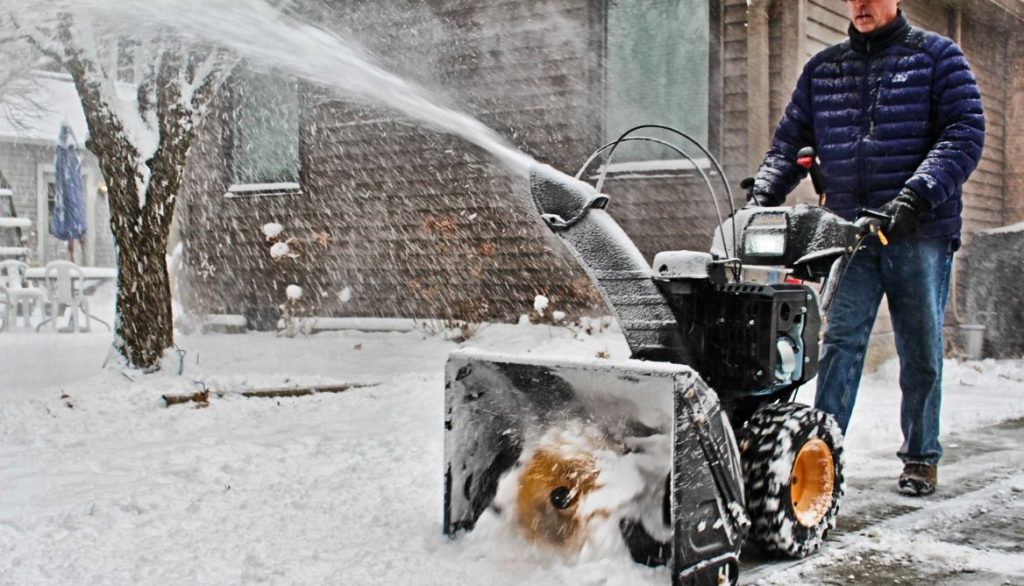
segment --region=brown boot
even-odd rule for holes
[[[937,486],[937,466],[935,465],[920,463],[906,463],[903,471],[899,478],[898,484],[900,492],[912,496],[926,496],[934,493]]]

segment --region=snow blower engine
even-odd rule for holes
[[[539,164],[531,172],[531,192],[542,219],[566,244],[596,284],[617,318],[633,355],[627,361],[540,359],[463,350],[450,354],[446,369],[444,532],[450,536],[489,523],[509,523],[523,539],[574,554],[618,541],[636,563],[670,566],[673,585],[732,584],[738,579],[740,550],[745,538],[773,553],[800,558],[816,550],[834,524],[843,492],[842,434],[830,415],[791,401],[799,387],[817,374],[821,315],[850,256],[884,219],[873,213],[851,223],[820,207],[743,208],[718,223],[710,251],[673,251],[657,253],[651,266],[606,210],[610,199],[602,193],[604,170],[594,187],[577,179],[603,153],[606,169],[618,145],[639,139],[667,146],[690,161],[717,202],[707,171],[684,151],[658,138],[635,136],[637,130],[654,128],[671,132],[693,143],[716,170],[731,203],[733,199],[721,168],[709,152],[684,134],[664,126],[648,125],[634,128],[593,154],[574,179]],[[821,296],[806,284],[742,282],[743,266],[770,267],[804,280],[824,281]]]

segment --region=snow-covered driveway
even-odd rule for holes
[[[668,584],[668,572],[634,566],[618,548],[572,562],[525,548],[514,536],[476,532],[451,544],[441,536],[443,402],[443,363],[454,344],[422,333],[335,332],[288,340],[269,334],[180,336],[177,343],[185,352],[181,376],[174,362],[164,372],[130,380],[115,370],[101,370],[109,333],[74,335],[18,333],[0,337],[0,584],[468,584]],[[973,547],[968,541],[976,517],[1020,507],[1022,479],[1021,429],[1008,421],[1024,416],[1024,367],[1020,361],[965,363],[948,362],[943,424],[947,454],[937,499],[911,502],[895,494],[898,392],[892,367],[866,378],[847,444],[849,493],[833,547],[800,566],[781,564],[747,568],[749,576],[770,583],[840,583],[883,551],[908,577],[977,576],[996,564],[1007,579],[1024,581],[1021,550]],[[626,357],[625,342],[615,330],[592,334],[561,328],[503,325],[486,328],[468,344],[483,349],[585,357],[607,352],[612,359]],[[216,390],[353,382],[380,383],[343,393],[284,399],[222,398],[201,409],[188,405],[165,408],[161,394],[197,391],[199,381]]]

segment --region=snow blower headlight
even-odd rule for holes
[[[746,255],[757,256],[779,256],[783,255],[785,251],[786,239],[784,232],[768,231],[749,231],[746,236],[744,243],[744,251]]]
[[[787,223],[786,218],[783,214],[773,213],[762,213],[753,216],[746,228],[743,240],[744,255],[764,257],[772,257],[781,256],[785,253],[786,245]]]

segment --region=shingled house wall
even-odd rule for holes
[[[501,170],[488,155],[462,141],[420,127],[388,112],[348,103],[311,88],[304,88],[300,142],[302,195],[226,200],[228,154],[222,117],[210,116],[192,160],[180,215],[187,270],[182,281],[191,305],[199,312],[238,313],[268,312],[283,301],[283,288],[292,281],[316,292],[309,311],[321,315],[372,316],[459,316],[508,320],[530,309],[535,294],[544,293],[569,313],[602,313],[606,311],[579,267],[537,220],[523,179]],[[305,9],[319,23],[348,33],[380,57],[385,67],[433,89],[449,103],[473,115],[534,158],[571,173],[604,138],[602,57],[606,0],[450,0],[334,3],[310,0]],[[753,173],[803,63],[813,52],[844,38],[847,24],[843,5],[826,0],[714,0],[712,6],[709,147],[722,163],[739,204],[738,179]],[[1020,23],[984,0],[964,1],[959,12],[939,0],[906,0],[903,5],[912,23],[959,38],[983,88],[990,128],[984,161],[965,189],[966,234],[1020,220],[1021,195],[1008,187],[1021,176],[1019,163],[1005,153],[1020,149],[1020,103],[1010,85],[1021,62],[1019,40],[997,24]],[[641,176],[633,173],[608,180],[609,210],[648,258],[664,249],[707,249],[715,223],[715,211],[698,176],[658,173]],[[300,260],[272,263],[259,227],[270,220],[285,225],[287,233],[311,241]],[[814,201],[805,184],[791,201]],[[764,15],[764,29],[751,26],[750,11]],[[721,206],[725,206],[721,177],[712,173]],[[329,244],[311,243],[313,233],[329,235]],[[346,304],[340,297],[346,289],[353,294]]]
[[[573,314],[606,312],[584,274],[538,219],[528,195],[526,180],[501,170],[490,156],[460,140],[421,128],[391,113],[338,100],[318,90],[304,88],[300,145],[302,195],[224,199],[230,179],[225,165],[224,116],[210,116],[194,154],[180,226],[186,246],[186,296],[199,311],[218,313],[268,313],[284,300],[283,287],[295,282],[317,296],[310,311],[323,315],[428,317],[453,315],[478,319],[511,319],[530,310],[537,293],[550,296],[553,308]],[[590,114],[600,104],[599,80],[593,78],[600,52],[593,47],[597,2],[577,0],[561,2],[455,2],[409,3],[377,17],[378,21],[346,22],[343,15],[321,6],[321,18],[336,18],[338,28],[355,27],[370,50],[386,46],[386,55],[416,55],[415,64],[432,63],[432,71],[417,70],[408,63],[385,59],[385,66],[457,100],[457,105],[541,161],[568,170],[584,160],[593,143],[595,117]],[[329,234],[329,244],[308,244],[302,258],[277,263],[270,260],[260,226],[272,221],[285,225],[286,233],[306,240],[313,233]]]

